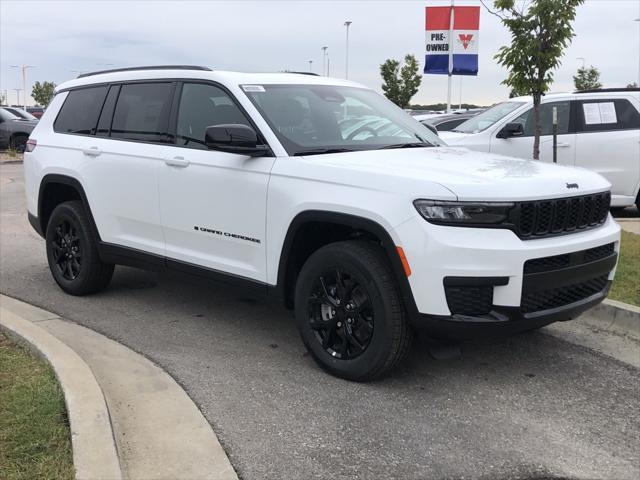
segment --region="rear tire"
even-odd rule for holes
[[[10,147],[18,153],[24,153],[26,149],[26,143],[28,139],[28,136],[24,135],[17,135],[11,139],[10,143]]]
[[[46,229],[46,246],[48,263],[53,277],[60,287],[67,293],[80,296],[98,292],[106,288],[112,277],[115,265],[105,263],[100,260],[95,239],[97,238],[85,209],[80,201],[68,201],[57,206],[52,213]]]
[[[383,377],[394,369],[406,356],[413,340],[413,331],[407,320],[405,310],[395,283],[395,279],[383,250],[375,243],[363,241],[345,241],[326,245],[312,254],[302,268],[296,283],[295,296],[295,316],[303,342],[311,355],[321,368],[336,376],[355,381],[367,381]]]

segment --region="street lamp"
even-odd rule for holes
[[[349,28],[352,23],[352,21],[345,21],[343,26],[346,26],[346,59],[345,74],[345,78],[348,79],[349,75]]]
[[[22,71],[23,92],[24,100],[24,104],[23,106],[26,112],[26,101],[27,97],[26,84],[26,72],[28,68],[35,68],[35,66],[31,65],[11,65],[11,68],[20,68]],[[19,100],[18,98],[18,102],[19,104]]]
[[[17,89],[13,89],[16,93],[16,102],[18,105],[19,107],[20,102],[20,98],[19,92],[23,90],[22,89],[16,88]],[[8,101],[7,103],[9,103]],[[26,112],[26,109],[25,110]]]
[[[582,70],[586,69],[585,68],[585,58],[581,57],[578,57],[575,59],[583,61],[582,62]]]
[[[309,72],[312,72],[312,66],[313,60],[310,60],[308,61],[309,65]]]
[[[320,48],[323,52],[323,74],[324,76],[328,76],[327,65],[327,51],[328,47],[326,46],[324,46]]]

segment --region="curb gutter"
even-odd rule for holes
[[[634,338],[640,340],[640,307],[613,300],[608,299],[603,302],[591,310],[586,318],[587,323],[620,334],[629,336]]]
[[[0,306],[0,329],[15,339],[28,346],[46,360],[52,367],[63,391],[70,425],[75,475],[78,479],[106,479],[121,480],[122,476],[112,428],[106,403],[101,389],[89,366],[69,347],[34,323]],[[47,312],[35,308],[35,316],[44,317]],[[59,318],[50,313],[46,319]]]

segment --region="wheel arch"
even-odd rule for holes
[[[408,313],[411,319],[417,318],[418,310],[395,243],[386,228],[376,221],[362,216],[337,212],[317,210],[307,210],[296,215],[289,225],[281,250],[278,264],[277,283],[275,296],[283,299],[288,308],[292,306],[292,292],[299,270],[309,256],[320,247],[333,242],[353,238],[367,238],[378,242],[383,249],[388,260]],[[335,227],[337,235],[333,239],[330,231],[325,233],[308,247],[303,247],[300,241],[314,226],[321,227]]]
[[[100,238],[98,230],[94,220],[91,208],[84,189],[79,180],[71,176],[59,174],[47,174],[41,179],[38,196],[38,212],[37,225],[40,229],[39,233],[44,237],[49,219],[56,206],[63,202],[71,200],[80,200],[88,214],[91,225],[99,240]]]

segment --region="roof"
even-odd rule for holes
[[[160,66],[156,67],[142,67],[113,70],[91,73],[63,83],[56,88],[56,92],[87,85],[137,80],[182,79],[192,79],[209,80],[229,85],[256,84],[306,84],[329,85],[339,85],[359,87],[364,86],[351,81],[321,76],[287,72],[283,73],[252,73],[225,71],[211,70],[205,67],[175,66]]]
[[[640,89],[619,89],[602,89],[590,91],[572,92],[561,92],[545,94],[542,98],[543,102],[561,98],[574,98],[578,99],[591,98],[618,96],[629,96],[640,97]],[[532,96],[520,96],[508,99],[507,101],[532,102]]]

